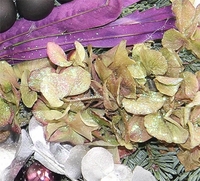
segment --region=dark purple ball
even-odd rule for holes
[[[27,170],[25,174],[25,181],[55,181],[55,177],[53,172],[48,169],[38,162],[37,161],[35,162],[31,165],[30,166]]]
[[[62,4],[72,1],[73,0],[57,0],[58,2]]]

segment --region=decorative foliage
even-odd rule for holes
[[[94,47],[101,47],[103,48],[116,46],[118,44],[123,40],[127,40],[127,45],[131,45],[142,42],[162,38],[164,31],[174,27],[174,16],[172,13],[170,6],[158,9],[154,7],[144,12],[135,12],[125,17],[119,18],[123,8],[130,4],[139,1],[137,0],[131,0],[127,1],[123,0],[96,0],[95,3],[92,1],[85,3],[78,0],[73,0],[73,2],[67,3],[55,8],[48,17],[40,21],[34,22],[21,19],[17,21],[13,27],[4,33],[0,34],[0,60],[6,60],[14,63],[29,60],[33,60],[47,57],[46,49],[46,45],[50,42],[56,43],[62,47],[64,51],[68,51],[78,47],[73,43],[77,40],[85,46],[91,45]]]

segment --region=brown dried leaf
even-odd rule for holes
[[[199,89],[199,85],[198,81],[196,77],[193,73],[185,71],[185,72],[182,73],[182,76],[183,80],[181,84],[181,86],[179,90],[176,95],[176,98],[181,99],[190,99],[192,100],[195,96],[197,92]]]
[[[194,32],[197,26],[198,21],[195,20],[195,17],[196,13],[195,8],[189,0],[174,0],[173,4],[172,5],[172,9],[176,17],[176,26],[181,33],[187,37],[190,37]]]
[[[127,67],[129,65],[133,64],[134,62],[133,60],[129,58],[127,49],[126,48],[126,41],[121,41],[119,45],[116,47],[116,51],[114,55],[112,56],[114,56],[114,60],[110,66],[109,64],[109,67],[111,70],[115,70],[119,68],[120,67]]]
[[[166,76],[177,78],[180,77],[181,72],[183,72],[184,68],[182,62],[182,61],[179,56],[178,53],[171,49],[163,48],[161,48],[160,51],[166,59],[167,60],[168,68],[168,69],[165,75]]]
[[[198,147],[195,148],[191,150],[183,150],[179,151],[179,153],[177,155],[180,161],[184,166],[186,172],[188,172],[196,169],[199,168],[200,164],[200,148]]]

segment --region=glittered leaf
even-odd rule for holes
[[[62,125],[60,125],[57,123],[49,123],[45,128],[46,135],[48,140],[51,142],[68,142],[75,145],[79,144],[83,144],[85,142],[85,138],[80,135],[73,130],[73,129],[68,126],[64,126],[63,124],[65,123],[59,123]]]
[[[86,52],[82,44],[77,41],[74,42],[75,47],[75,51],[73,53],[69,58],[69,60],[73,62],[73,65],[78,66],[85,67],[85,64],[84,64],[86,60],[87,56]]]
[[[128,122],[128,125],[130,137],[130,140],[134,142],[144,142],[150,139],[151,138],[153,137],[150,135],[149,134],[146,130],[145,126],[144,125],[144,116],[133,116],[133,118],[132,116]]]
[[[68,62],[66,55],[64,51],[60,46],[53,42],[48,42],[47,45],[47,54],[51,62],[58,66],[63,67],[67,67],[71,65],[73,63],[69,61]]]
[[[70,127],[71,128],[78,133],[86,138],[91,141],[93,140],[92,134],[92,130],[93,131],[98,129],[98,126],[89,126],[85,124],[82,120],[82,118],[80,114],[81,113],[77,113],[75,117],[71,120],[67,122]]]
[[[67,96],[71,96],[76,95],[83,93],[88,90],[90,85],[91,79],[89,72],[80,67],[69,67],[65,69],[59,74],[53,73],[48,75],[43,78],[40,87],[40,89],[45,98],[47,99],[51,106],[55,107],[59,107],[63,105],[63,101],[61,99]]]
[[[189,134],[187,130],[185,129],[179,124],[175,121],[171,120],[171,121],[166,120],[159,114],[161,113],[154,113],[152,114],[146,115],[144,119],[144,124],[148,133],[153,136],[160,140],[167,141],[165,142],[172,143],[176,143],[180,144],[181,143],[185,143],[188,138]]]
[[[126,41],[121,41],[119,45],[116,47],[116,51],[114,55],[114,60],[110,66],[109,67],[110,69],[114,70],[118,68],[118,67],[125,66],[125,67],[132,64],[134,62],[133,60],[129,58],[127,49],[126,48]]]
[[[184,34],[185,36],[189,36],[193,34],[197,25],[197,21],[193,20],[195,19],[195,15],[196,13],[195,8],[189,0],[175,0],[172,5],[172,9],[176,17],[176,26],[180,32]]]
[[[128,69],[133,77],[137,79],[141,79],[146,77],[147,76],[146,71],[146,70],[140,61],[135,62],[137,63],[133,63],[133,64],[128,66]]]
[[[185,106],[191,108],[195,106],[199,106],[200,104],[200,91],[198,91],[191,102]]]
[[[171,49],[165,48],[161,48],[160,51],[166,59],[167,61],[168,67],[167,71],[165,75],[166,76],[177,78],[180,76],[181,72],[183,72],[184,68],[182,62],[182,61],[177,52]]]
[[[190,122],[188,122],[188,124],[190,136],[189,141],[188,139],[189,143],[188,144],[190,145],[189,149],[192,149],[200,144],[200,138],[199,140],[200,134],[200,126],[199,128],[198,123],[193,123],[193,124]]]
[[[174,50],[178,50],[179,49],[183,46],[188,43],[188,40],[178,31],[174,29],[169,29],[171,30],[167,30],[164,34],[162,40],[162,45],[167,48]]]
[[[12,114],[10,108],[10,106],[5,102],[4,101],[1,97],[0,99],[0,128],[4,127],[9,124],[11,120],[10,121]]]
[[[32,111],[33,114],[38,121],[44,124],[47,124],[47,120],[45,118],[45,113],[43,112],[47,112],[50,111],[50,108],[48,107],[47,106],[44,102],[39,99],[38,99],[36,103],[34,105]]]
[[[132,99],[128,99],[124,98],[122,101],[123,106],[127,112],[138,115],[144,115],[157,112],[163,105],[165,101],[165,99],[162,94],[154,92],[150,92],[149,94],[144,94],[140,95],[140,97],[136,100]]]
[[[198,37],[196,40],[189,40],[191,41],[187,44],[186,48],[193,51],[197,56],[199,59],[200,57],[200,49],[199,51],[200,47],[200,41]]]
[[[114,111],[118,108],[118,106],[115,99],[114,98],[112,94],[111,94],[106,86],[106,84],[104,84],[103,87],[103,91],[104,105],[106,109]]]
[[[19,85],[17,76],[15,74],[11,65],[4,61],[0,61],[0,84],[4,83],[6,80],[6,82],[8,81],[13,84],[16,88],[19,88]]]
[[[167,62],[167,61],[164,56],[163,56],[161,52],[147,48],[144,44],[137,44],[139,45],[134,46],[133,51],[133,58],[135,58],[135,57],[140,60],[146,70],[147,75],[164,75],[166,72],[168,67]]]
[[[15,104],[17,106],[19,106],[19,104],[21,100],[21,97],[20,92],[16,87],[15,88],[13,84],[10,84],[12,83],[8,81],[7,83],[5,80],[5,82],[1,84],[0,94],[1,94],[5,101],[7,101],[7,102]]]
[[[155,79],[155,84],[157,89],[163,94],[170,96],[174,96],[176,92],[177,92],[182,80],[182,78],[176,78],[161,76],[157,76]]]
[[[30,88],[28,86],[28,78],[30,74],[30,73],[27,69],[22,75],[20,87],[21,94],[22,96],[22,100],[25,105],[29,108],[31,108],[37,99],[37,93],[34,91],[30,90]]]
[[[82,111],[80,115],[81,119],[85,125],[93,127],[97,127],[98,126],[97,121],[96,123],[92,117],[89,112],[91,112],[87,109],[83,111]]]
[[[62,111],[54,109],[50,109],[45,103],[40,100],[38,100],[34,106],[32,111],[34,115],[38,121],[44,124],[47,124],[49,122],[58,120],[64,117],[68,112],[70,108],[70,106],[67,106],[64,111],[64,108]]]
[[[21,78],[22,74],[25,70],[29,70],[31,72],[34,70],[41,69],[41,68],[50,66],[50,61],[46,58],[42,58],[44,59],[39,59],[32,61],[26,61],[18,63],[14,65],[13,64],[13,69],[15,73],[18,78]]]
[[[95,61],[95,62],[94,66],[97,73],[100,79],[101,79],[104,83],[105,81],[112,73],[111,69],[110,69],[106,66],[102,60],[98,59]]]
[[[183,71],[181,78],[183,78],[183,82],[182,80],[181,86],[179,90],[176,95],[177,98],[180,99],[193,99],[199,89],[199,85],[198,81],[196,77],[193,73],[185,71],[184,73]]]
[[[40,69],[34,70],[30,73],[30,75],[28,81],[28,85],[31,89],[35,91],[40,92],[40,85],[42,81],[43,78],[48,75],[55,72],[55,71],[56,70],[51,67],[45,67]]]

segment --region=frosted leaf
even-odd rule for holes
[[[65,163],[64,162],[65,172],[66,174],[69,178],[74,179],[78,179],[81,175],[81,163],[82,159],[85,155],[87,152],[87,148],[85,146],[81,145],[77,145],[73,147],[70,151],[69,156]]]
[[[88,181],[98,181],[110,173],[114,170],[114,165],[113,158],[111,153],[105,149],[101,147],[95,147],[93,148],[87,152],[87,154],[83,157],[82,162],[82,167],[81,165],[82,173],[83,177]]]
[[[113,172],[112,172],[106,176],[101,179],[101,181],[132,181],[132,176],[133,176],[130,168],[124,165],[120,164],[116,164],[115,163],[114,168]]]
[[[156,181],[155,177],[151,174],[152,173],[144,169],[140,166],[136,166],[134,170],[133,171],[133,176],[132,181]]]

